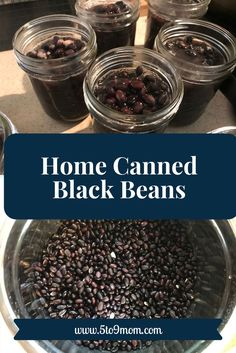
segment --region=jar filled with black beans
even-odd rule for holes
[[[107,1],[101,0],[77,0],[75,7],[77,15],[92,26],[96,33],[98,49],[98,55],[99,55],[110,49],[122,46],[127,46],[134,45],[136,26],[136,22],[139,16],[139,0],[125,0],[121,1],[111,0]]]
[[[183,86],[182,81],[174,66],[152,50],[129,47],[124,47],[108,51],[99,57],[90,68],[85,78],[84,85],[85,102],[93,118],[94,132],[136,133],[140,133],[163,132],[177,111],[183,96]]]
[[[177,19],[186,18],[202,18],[206,14],[210,0],[148,0],[148,9],[147,24],[145,40],[145,47],[151,49],[153,48],[155,39],[160,29],[164,24],[168,22]]]
[[[180,125],[186,125],[194,122],[200,117],[215,94],[220,85],[234,69],[236,64],[236,39],[231,33],[217,25],[201,20],[179,20],[170,22],[162,27],[156,39],[155,48],[168,60],[173,63],[178,70],[184,82],[184,99],[176,116],[172,123]]]
[[[83,79],[90,65],[95,58],[97,49],[96,42],[96,36],[91,26],[79,20],[76,16],[62,15],[51,15],[36,19],[26,24],[17,31],[14,38],[13,43],[14,50],[18,64],[28,75],[40,102],[46,113],[53,118],[68,121],[79,121],[85,118],[88,113],[84,100],[83,93]]]
[[[62,222],[56,231],[48,235],[47,240],[42,246],[38,261],[31,261],[26,257],[19,262],[19,270],[22,275],[20,290],[23,297],[27,298],[27,307],[31,314],[36,313],[42,317],[57,319],[102,318],[115,319],[150,318],[176,318],[191,317],[194,300],[197,296],[196,286],[199,280],[197,255],[189,238],[189,231],[188,227],[176,221],[122,220],[74,220]],[[149,341],[106,341],[98,340],[96,341],[76,341],[77,345],[87,347],[92,350],[96,349],[114,352],[121,351],[129,351],[143,348],[153,344]]]

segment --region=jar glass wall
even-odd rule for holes
[[[79,121],[86,117],[88,112],[84,102],[83,93],[83,79],[90,65],[96,56],[96,36],[91,26],[81,21],[76,17],[67,15],[49,15],[51,16],[41,17],[26,24],[17,31],[13,41],[13,45],[16,58],[19,65],[28,75],[40,102],[46,113],[53,118],[68,121]],[[53,58],[41,59],[37,57],[32,57],[31,55],[39,46],[47,49],[38,49],[38,52],[42,51],[44,55],[49,54],[52,46],[54,51],[58,55]],[[68,55],[67,51],[60,54],[59,51],[63,51],[63,44],[70,42],[70,48],[77,43],[82,43],[80,50],[72,50],[72,54]]]
[[[236,136],[236,126],[225,126],[220,128],[210,131],[212,132],[209,133],[218,134],[231,134],[235,136]]]
[[[0,175],[4,173],[4,144],[8,136],[17,132],[16,128],[15,127],[10,120],[6,115],[0,112]]]
[[[183,100],[178,113],[173,121],[173,124],[182,125],[186,125],[191,123],[198,119],[204,111],[210,101],[214,96],[221,83],[233,72],[236,64],[236,39],[231,33],[219,26],[202,20],[179,20],[170,22],[162,27],[155,41],[155,49],[160,53],[168,60],[173,63],[179,72],[184,82],[185,91]]]
[[[201,0],[197,1],[193,0],[148,0],[148,9],[147,24],[145,42],[145,47],[152,49],[153,48],[155,39],[161,27],[168,22],[176,19],[185,18],[194,18],[198,19],[203,17],[207,11],[210,0]]]
[[[103,0],[77,0],[75,7],[77,15],[84,21],[88,23],[92,26],[96,33],[98,49],[98,55],[99,55],[110,49],[123,46],[130,46],[134,45],[136,28],[136,22],[139,16],[139,0],[127,0],[119,1],[113,0],[107,1],[105,5]]]

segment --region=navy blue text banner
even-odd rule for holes
[[[190,134],[150,134],[146,135],[96,134],[20,134],[8,137],[5,148],[5,211],[11,218],[22,219],[56,219],[60,218],[67,219],[83,218],[90,219],[136,219],[140,218],[159,219],[183,218],[188,219],[214,219],[231,218],[236,215],[236,165],[235,161],[236,151],[236,138],[230,135]]]
[[[16,319],[15,322],[19,330],[14,338],[17,340],[130,340],[134,339],[143,340],[221,340],[222,338],[217,330],[221,322],[221,319],[67,319],[60,319],[56,320],[48,319]]]

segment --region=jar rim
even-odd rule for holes
[[[236,64],[236,38],[229,31],[218,25],[207,21],[194,19],[195,20],[187,19],[181,19],[177,20],[171,21],[163,25],[158,34],[155,40],[155,49],[157,50],[167,58],[174,63],[178,70],[184,67],[184,71],[188,73],[196,72],[200,72],[208,76],[218,73],[220,77],[225,74],[226,70],[232,70]],[[167,38],[174,33],[178,32],[178,30],[185,29],[185,35],[190,35],[193,33],[201,38],[206,39],[206,37],[213,39],[217,42],[213,36],[207,36],[199,32],[191,30],[186,29],[186,26],[192,26],[198,26],[201,28],[206,28],[213,31],[218,34],[222,34],[230,45],[231,52],[230,54],[228,49],[229,57],[227,61],[222,64],[216,65],[209,65],[205,66],[198,64],[192,63],[184,59],[177,57],[173,56],[165,46],[164,43]]]
[[[130,6],[130,11],[126,12],[122,12],[119,14],[98,14],[90,10],[90,8],[86,8],[82,6],[81,5],[79,0],[77,0],[75,4],[75,8],[76,14],[79,17],[83,18],[87,22],[91,23],[94,28],[99,28],[106,25],[107,26],[113,26],[112,31],[116,26],[116,28],[125,27],[136,21],[138,19],[140,10],[140,0],[133,0],[135,4]]]
[[[205,6],[210,5],[208,4],[212,1],[210,0],[198,0],[198,2],[188,3],[187,1],[189,0],[185,0],[186,2],[187,3],[183,3],[183,0],[160,0],[161,5],[172,5],[180,8],[184,8],[188,10],[198,8],[204,5]],[[150,4],[152,0],[148,0],[148,4]],[[155,5],[158,6],[158,4]]]
[[[128,128],[134,125],[146,128],[153,126],[158,122],[162,122],[163,124],[170,119],[170,113],[175,109],[177,110],[183,98],[183,83],[179,74],[176,70],[173,64],[168,61],[159,54],[152,50],[128,46],[126,47],[121,47],[109,50],[96,59],[87,73],[84,82],[85,101],[95,109],[98,113],[108,117],[108,118],[103,119],[108,121],[113,122],[120,126],[124,125]],[[135,59],[134,54],[143,54],[150,58],[154,58],[163,65],[168,68],[169,72],[166,72],[162,69],[156,70],[156,73],[159,73],[165,77],[168,75],[176,87],[174,94],[171,98],[171,102],[166,106],[150,114],[124,114],[113,109],[100,102],[94,94],[94,82],[91,82],[91,76],[96,73],[97,80],[99,76],[99,70],[101,70],[103,65],[109,65],[112,59],[118,60],[120,64],[126,59],[130,60]],[[144,65],[148,62],[140,60],[137,65]],[[168,79],[168,83],[170,87],[170,83]]]
[[[75,4],[75,8],[76,12],[80,12],[79,11],[89,14],[89,16],[100,19],[108,19],[121,18],[119,17],[130,15],[130,12],[123,12],[116,14],[106,14],[96,13],[91,11],[90,8],[86,8],[82,6],[81,7],[80,0],[76,0]],[[134,0],[134,7],[133,5],[131,9],[133,13],[139,11],[140,4],[140,0]]]
[[[6,132],[7,132],[6,137],[7,137],[11,134],[16,133],[17,131],[11,120],[2,112],[0,110],[0,126],[3,127],[5,133]]]
[[[82,60],[85,61],[89,57],[90,53],[96,46],[96,36],[94,31],[90,24],[87,23],[75,16],[64,14],[54,14],[40,17],[32,20],[26,23],[17,30],[13,38],[12,42],[14,51],[16,56],[20,63],[24,63],[29,69],[33,73],[36,65],[42,66],[42,72],[37,70],[36,69],[36,73],[43,74],[43,70],[47,67],[52,67],[56,69],[62,68],[69,63],[74,62],[79,64]],[[80,34],[82,33],[81,27],[85,28],[89,33],[88,40],[85,47],[84,47],[78,52],[71,55],[60,58],[43,60],[31,57],[26,55],[23,51],[19,49],[17,42],[18,38],[22,33],[30,31],[34,27],[43,23],[48,23],[49,25],[48,29],[52,29],[55,27],[50,27],[51,21],[66,21],[78,24],[80,28],[71,27],[71,30]],[[66,33],[66,28],[68,31],[70,27],[67,27],[62,30]]]
[[[224,126],[213,130],[207,133],[212,134],[231,134],[235,136],[236,136],[236,126]]]

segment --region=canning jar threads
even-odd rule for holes
[[[94,130],[100,132],[135,133],[163,132],[176,113],[183,97],[183,86],[182,81],[174,66],[155,52],[151,50],[131,47],[124,47],[108,51],[99,57],[93,64],[87,74],[84,83],[85,102],[94,120]]]
[[[198,20],[179,20],[170,22],[162,27],[156,39],[155,44],[155,49],[168,60],[173,63],[179,72],[184,82],[184,97],[178,113],[173,121],[173,124],[184,125],[192,123],[199,118],[223,81],[234,70],[236,63],[236,38],[229,32],[219,26],[206,21]]]
[[[145,40],[145,47],[152,49],[154,44],[155,39],[161,27],[166,23],[173,20],[183,18],[194,18],[198,19],[203,17],[207,11],[210,0],[148,0],[148,9],[147,24]]]
[[[110,49],[123,46],[129,46],[134,45],[136,26],[136,22],[139,16],[139,0],[128,0],[118,1],[110,0],[105,2],[100,0],[77,0],[75,6],[77,16],[92,26],[96,33],[98,49],[98,55],[99,55]]]
[[[83,22],[75,16],[63,15],[49,15],[29,22],[19,29],[16,33],[13,42],[13,46],[16,58],[19,65],[28,75],[40,102],[46,113],[53,118],[68,121],[79,121],[83,119],[87,116],[88,112],[84,102],[83,93],[83,79],[90,65],[95,58],[97,49],[95,33],[90,25]]]

